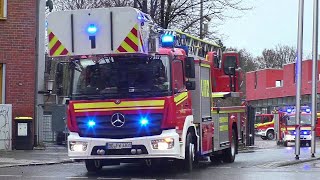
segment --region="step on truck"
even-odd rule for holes
[[[109,8],[51,12],[47,19],[48,25],[48,47],[49,55],[54,60],[60,60],[58,71],[57,87],[64,85],[68,86],[67,116],[67,123],[70,134],[68,138],[68,155],[71,159],[84,161],[88,172],[98,172],[103,166],[125,162],[136,162],[171,161],[183,162],[178,164],[190,172],[201,157],[210,157],[211,161],[219,159],[229,163],[233,162],[238,151],[238,145],[242,138],[243,126],[246,110],[241,104],[238,84],[239,68],[239,54],[232,52],[221,52],[219,46],[202,40],[180,31],[162,29],[154,23],[150,16],[136,9],[128,7]]]

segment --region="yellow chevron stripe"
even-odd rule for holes
[[[138,45],[138,37],[136,36],[131,32],[130,32],[127,37],[133,42],[137,45]]]
[[[219,113],[220,114],[234,113],[238,113],[245,112],[245,110],[220,110]],[[214,113],[212,114],[218,114],[217,110],[214,110],[210,112]]]
[[[61,55],[62,51],[66,48],[62,45],[60,45],[58,49],[55,51],[53,55],[56,56],[57,56]]]
[[[188,93],[186,92],[184,92],[180,94],[174,98],[174,102],[176,103],[180,101],[184,98],[188,96]]]
[[[124,41],[121,43],[121,46],[128,52],[135,52],[135,50]]]
[[[57,37],[55,35],[53,38],[49,43],[49,49],[53,49],[52,48],[58,41]]]
[[[74,104],[74,109],[94,109],[113,108],[122,108],[135,107],[133,108],[140,107],[154,106],[163,107],[164,105],[165,100],[149,100],[147,101],[129,101],[121,102],[120,104],[116,104],[113,102],[104,102],[86,103],[78,103]]]
[[[118,110],[116,111],[127,110],[149,110],[162,109],[165,107],[161,106],[163,107],[144,107],[128,108],[116,108],[100,109],[87,109],[75,110],[75,112],[86,112],[101,111],[113,111]]]

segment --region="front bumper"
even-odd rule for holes
[[[256,131],[255,135],[262,136],[266,136],[266,131]]]
[[[185,157],[181,155],[181,149],[182,145],[179,141],[179,136],[174,129],[170,130],[164,130],[160,135],[131,138],[119,139],[96,138],[92,138],[80,137],[78,133],[71,132],[68,138],[68,156],[72,159],[78,160],[85,159],[140,159],[159,158],[163,158],[182,159]],[[143,147],[146,153],[140,154],[139,155],[135,154],[127,153],[119,155],[110,154],[108,155],[96,155],[95,150],[96,152],[97,148],[101,149],[103,148],[106,152],[111,151],[115,152],[118,150],[109,150],[106,148],[106,144],[111,142],[115,143],[123,143],[132,142],[132,148],[139,147]],[[166,138],[174,138],[174,146],[170,149],[161,150],[157,149],[153,149],[151,142],[152,140],[163,139]],[[85,151],[70,151],[70,142],[78,141],[87,143],[87,147]]]
[[[285,135],[283,140],[289,142],[295,142],[295,135]],[[312,139],[311,136],[312,135],[300,135],[300,141],[310,141]]]

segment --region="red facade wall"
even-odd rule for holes
[[[250,72],[249,71],[246,75],[247,80],[246,85],[246,93],[247,101],[275,98],[282,97],[291,96],[295,96],[296,92],[295,73],[295,64],[290,64],[284,65],[283,69],[276,70],[274,69],[266,69]],[[312,60],[305,60],[302,64],[302,84],[301,93],[302,95],[311,94],[312,69]],[[276,87],[275,80],[283,80],[283,87]],[[318,80],[318,93],[320,93],[320,83]],[[320,65],[318,62],[318,75],[320,71]],[[255,88],[255,79],[258,85]]]
[[[13,118],[17,116],[27,116],[34,117],[35,95],[35,73],[36,51],[36,0],[8,0],[7,19],[5,20],[0,20],[0,63],[4,63],[6,66],[6,70],[5,87],[6,89],[5,104],[12,104],[13,110]]]

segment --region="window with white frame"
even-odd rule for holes
[[[276,80],[275,87],[282,87],[283,85],[283,81],[281,80]]]

